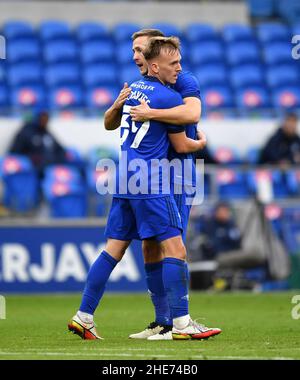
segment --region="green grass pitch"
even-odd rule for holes
[[[220,293],[216,294],[197,292],[192,292],[190,298],[190,311],[193,318],[201,317],[198,321],[208,325],[222,328],[223,334],[204,341],[168,341],[156,342],[131,340],[127,338],[130,333],[141,331],[153,318],[153,310],[147,294],[106,294],[95,316],[98,330],[105,340],[101,341],[82,341],[78,336],[68,332],[66,327],[69,318],[75,313],[80,301],[80,294],[70,295],[6,296],[6,320],[0,320],[0,359],[85,359],[108,360],[119,359],[162,360],[183,359],[187,360],[218,359],[300,359],[299,337],[300,333],[300,320],[292,319],[291,312],[294,306],[291,302],[292,297],[296,292],[255,294],[249,293]]]

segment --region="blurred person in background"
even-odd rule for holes
[[[265,262],[265,258],[255,249],[247,249],[243,247],[243,235],[241,230],[236,222],[232,209],[229,203],[225,202],[219,202],[213,210],[212,216],[205,216],[202,222],[201,235],[201,239],[198,240],[198,260],[216,260],[218,265],[218,269],[245,269],[261,265]],[[195,250],[194,251],[194,260],[197,258]]]
[[[227,252],[241,249],[241,232],[236,224],[229,204],[220,201],[215,208],[212,217],[206,218],[203,227],[204,242],[201,244],[202,258],[206,260],[215,260],[219,255]]]
[[[295,165],[300,164],[300,137],[297,133],[297,125],[298,119],[297,115],[293,113],[288,113],[285,117],[282,124],[276,132],[269,139],[266,144],[262,149],[260,154],[259,163],[262,164],[276,164],[285,167],[291,165]]]
[[[48,129],[49,114],[45,111],[41,111],[31,119],[26,121],[21,129],[14,138],[9,151],[10,153],[24,155],[30,158],[32,162],[41,177],[45,166],[53,164],[60,164],[65,163],[66,157],[65,149],[61,145],[50,132]]]

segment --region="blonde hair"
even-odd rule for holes
[[[180,42],[178,38],[173,36],[169,37],[164,37],[160,36],[158,37],[154,37],[150,38],[144,51],[143,50],[143,54],[146,60],[150,60],[159,56],[160,52],[164,49],[168,51],[167,52],[172,54],[175,51],[180,49]]]

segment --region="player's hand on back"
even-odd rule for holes
[[[202,131],[198,130],[197,129],[197,133],[199,144],[200,144],[199,146],[199,150],[203,149],[206,146],[207,142],[206,136]]]
[[[147,103],[143,98],[140,102],[141,104],[137,106],[131,107],[130,114],[131,117],[133,121],[137,121],[142,122],[149,120],[150,120],[150,115],[151,109]]]
[[[117,109],[121,109],[123,106],[127,98],[130,94],[131,92],[131,88],[127,85],[129,84],[125,82],[123,87],[114,103],[114,107]]]

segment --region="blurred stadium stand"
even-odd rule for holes
[[[183,52],[183,66],[193,72],[199,80],[204,100],[208,98],[207,107],[203,115],[207,116],[217,108],[225,108],[224,116],[243,117],[255,110],[256,115],[278,116],[286,109],[296,109],[299,113],[300,103],[299,95],[300,81],[300,60],[293,59],[291,53],[292,48],[291,39],[298,29],[300,22],[297,16],[299,8],[297,1],[248,0],[244,2],[234,2],[235,6],[242,4],[248,6],[248,12],[252,25],[228,21],[218,27],[212,23],[199,21],[191,21],[183,24],[167,21],[140,24],[136,22],[122,21],[111,24],[102,21],[84,20],[76,23],[54,18],[50,12],[49,19],[33,23],[27,20],[18,19],[6,20],[2,25],[1,32],[7,41],[7,58],[0,76],[0,114],[14,113],[25,108],[45,106],[54,111],[66,108],[94,112],[103,110],[112,103],[115,94],[125,81],[131,82],[138,78],[139,74],[132,61],[131,36],[135,31],[143,27],[161,28],[167,35],[177,34],[182,40]],[[104,95],[97,95],[96,101],[91,96],[96,90]],[[89,101],[81,94],[88,93]],[[62,96],[56,94],[58,90],[63,92]],[[104,2],[103,7],[109,6]],[[206,3],[201,1],[199,6]],[[65,99],[60,101],[56,97]]]

